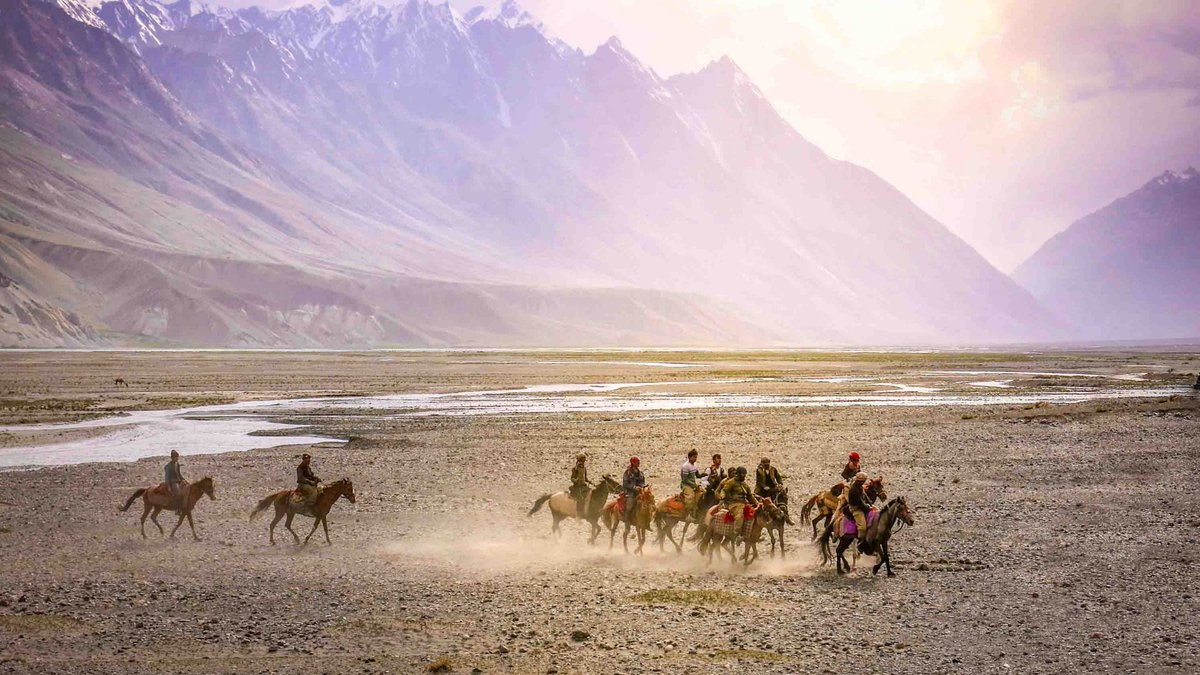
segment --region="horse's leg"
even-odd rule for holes
[[[776,545],[775,541],[775,537],[773,528],[768,527],[767,530],[769,536],[771,548],[770,549],[770,554],[773,559],[775,552],[775,547]]]
[[[318,516],[314,519],[314,523],[310,532],[305,538],[303,544],[306,546],[309,540],[320,524],[324,516]]]
[[[843,574],[843,564],[846,572],[850,571],[850,567],[849,562],[845,560],[844,553],[852,538],[840,537],[837,549],[838,574]]]
[[[602,531],[602,529],[597,521],[591,521],[590,523],[592,530],[591,535],[589,539],[589,545],[595,545],[595,543]]]
[[[293,535],[295,541],[294,543],[298,545],[301,543],[300,539],[291,526],[295,513],[288,511],[285,520],[284,524],[286,529]]]
[[[158,522],[157,517],[162,510],[162,508],[154,505],[152,512],[150,516],[151,520],[159,530],[161,535],[166,534],[162,527],[160,523]]]
[[[279,508],[276,508],[275,514],[269,528],[270,540],[270,545],[275,545],[276,543],[274,539],[274,530],[277,525],[284,517],[284,511]]]
[[[327,543],[327,545],[332,545],[329,537],[329,533],[327,521],[327,516],[321,518],[321,522],[323,530]]]
[[[176,524],[172,530],[172,531],[169,537],[173,539],[177,531],[184,521],[188,514],[180,511]]]
[[[785,533],[784,528],[780,525],[779,532],[779,545],[781,561],[786,559],[785,544],[784,542],[785,538]]]
[[[559,515],[551,510],[552,520],[552,534],[556,534],[561,536],[560,523],[562,519]]]
[[[192,516],[190,509],[187,513],[187,520],[193,535],[194,540],[199,541],[200,539],[196,533]]]
[[[623,531],[623,548],[626,553],[628,553],[628,536],[631,525],[629,522],[626,522]]]
[[[891,567],[890,560],[890,553],[888,549],[888,545],[886,541],[880,543],[880,547],[882,558],[887,570],[887,576],[892,577],[896,576]]]
[[[152,508],[148,502],[144,502],[144,510],[140,520],[141,533],[144,539],[147,538],[144,527],[145,522],[152,509]]]

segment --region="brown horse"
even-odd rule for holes
[[[142,537],[146,538],[144,525],[148,515],[156,527],[164,534],[163,528],[157,519],[159,513],[165,509],[177,514],[179,518],[170,535],[172,539],[186,517],[194,538],[198,541],[191,513],[197,503],[203,495],[207,494],[211,500],[215,500],[213,478],[205,477],[200,480],[187,486],[182,504],[174,503],[172,496],[164,484],[149,488],[138,488],[119,510],[126,512],[137,498],[142,498],[144,508],[140,523]]]
[[[752,517],[744,520],[740,532],[736,528],[733,522],[724,522],[726,511],[722,506],[714,506],[707,511],[704,521],[705,527],[699,545],[699,552],[707,557],[709,565],[715,552],[720,557],[720,551],[724,550],[730,554],[731,563],[736,565],[738,558],[735,545],[740,541],[746,545],[740,559],[747,566],[758,557],[757,546],[763,530],[772,519],[786,517],[769,498],[763,498],[753,512]]]
[[[642,554],[646,538],[646,534],[654,520],[657,509],[657,503],[650,487],[639,488],[634,512],[631,518],[624,517],[616,508],[618,502],[615,501],[605,506],[603,514],[604,525],[610,530],[610,549],[612,548],[617,526],[623,521],[625,525],[623,533],[623,547],[628,554],[628,537],[631,527],[635,528],[638,545],[634,553]]]
[[[880,568],[886,564],[888,577],[896,576],[891,567],[888,545],[893,528],[898,523],[910,526],[914,525],[914,520],[909,511],[904,497],[897,497],[889,502],[880,510],[874,523],[868,526],[862,542],[856,547],[858,553],[866,555],[875,555],[879,558],[872,570],[873,574],[877,574]],[[837,571],[839,575],[851,570],[851,566],[844,556],[844,552],[858,537],[851,535],[846,535],[841,532],[841,518],[837,518],[826,527],[820,539],[820,548],[822,556],[822,564],[827,564],[834,556],[830,551],[830,541],[834,536],[838,537],[836,556]]]
[[[270,495],[259,501],[250,515],[251,521],[273,504],[275,508],[275,515],[270,525],[270,543],[275,546],[274,530],[279,521],[286,517],[285,527],[293,535],[296,544],[301,544],[300,539],[291,526],[294,516],[299,515],[315,518],[313,526],[303,543],[306,545],[318,526],[322,526],[327,543],[331,545],[326,515],[340,498],[345,498],[352,504],[357,503],[351,480],[344,478],[322,488],[310,509],[293,501],[292,496],[296,490],[284,490]]]

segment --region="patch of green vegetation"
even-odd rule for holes
[[[749,649],[730,649],[726,650],[718,650],[712,656],[717,659],[731,660],[736,659],[749,659],[763,661],[779,662],[787,660],[785,656],[775,653]]]
[[[655,589],[632,596],[633,600],[646,603],[659,604],[704,605],[722,604],[726,605],[731,604],[740,605],[751,604],[755,601],[750,597],[722,590]]]
[[[73,631],[82,627],[82,622],[70,617],[58,615],[0,615],[0,630],[11,632],[27,632],[44,633]]]
[[[963,414],[962,416],[961,414],[961,419],[966,420],[971,420],[976,418],[976,415],[970,414]]]
[[[211,395],[213,396],[186,396],[164,397],[154,397],[147,399],[144,403],[134,406],[139,409],[156,410],[164,409],[183,408],[227,404],[236,402],[236,398],[229,396]]]
[[[0,399],[0,411],[41,411],[68,412],[85,411],[91,409],[96,403],[98,399],[86,398],[78,399]]]

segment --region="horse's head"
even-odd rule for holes
[[[602,477],[602,483],[611,491],[616,491],[621,489],[621,484],[617,481],[609,474],[604,474]]]
[[[639,489],[638,500],[643,503],[652,504],[652,505],[656,504],[656,500],[650,487],[648,486]]]
[[[888,499],[886,493],[882,476],[877,477],[877,478],[869,480],[865,488],[867,495],[871,498],[885,501]]]
[[[908,508],[904,497],[898,497],[894,500],[895,506],[895,516],[909,526],[914,526],[914,520]]]
[[[206,476],[196,482],[196,485],[200,490],[202,494],[206,494],[211,500],[215,500],[214,487],[214,481],[210,476]]]
[[[341,492],[341,497],[345,498],[352,504],[356,504],[356,496],[354,492],[352,481],[347,478],[343,478],[335,483],[335,485],[340,486]]]

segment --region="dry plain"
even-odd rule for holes
[[[184,456],[185,475],[215,477],[217,499],[196,507],[199,540],[139,536],[136,514],[116,510],[133,489],[158,482],[164,457],[0,472],[0,672],[459,672],[584,673],[833,672],[1197,672],[1200,598],[1200,404],[1190,388],[1200,356],[1191,349],[1025,353],[615,352],[0,352],[0,452],[86,439],[103,446],[112,429],[45,429],[44,424],[107,418],[136,411],[288,398],[414,395],[576,384],[630,384],[607,392],[563,390],[531,410],[449,415],[410,407],[323,405],[273,409],[269,416],[345,442]],[[740,570],[650,548],[640,557],[586,545],[582,526],[570,522],[561,540],[550,538],[548,515],[524,516],[538,495],[564,488],[572,456],[587,452],[593,472],[619,474],[629,454],[638,454],[659,497],[677,490],[677,466],[690,448],[750,467],[766,454],[786,473],[794,499],[832,485],[848,451],[859,450],[869,473],[885,475],[890,496],[906,496],[917,522],[893,539],[898,577],[872,577],[865,565],[844,579],[819,564],[802,526],[788,530],[789,554]],[[246,521],[255,500],[292,484],[297,454],[307,449],[323,479],[353,478],[358,504],[338,503],[330,517],[333,545],[268,545],[265,521]],[[845,397],[916,397],[946,395],[939,405],[848,404]],[[1066,395],[1083,401],[971,403],[972,397]],[[610,397],[638,408],[578,411],[573,397]],[[716,406],[655,410],[660,401],[702,397]],[[814,396],[827,397],[824,405],[787,405]]]

